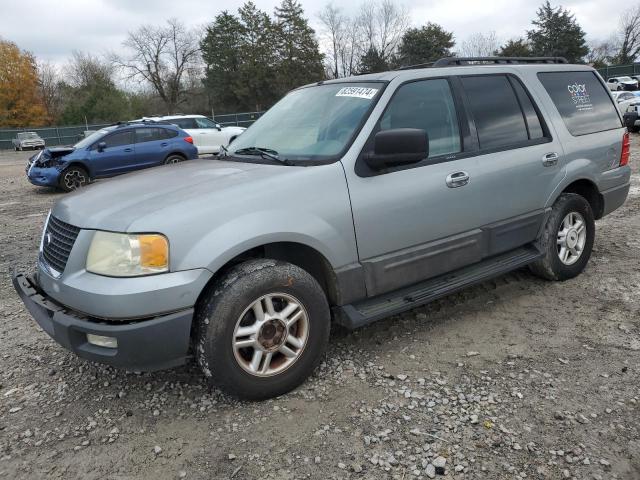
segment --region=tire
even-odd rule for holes
[[[545,279],[563,281],[577,276],[583,271],[587,264],[591,255],[595,236],[595,224],[593,212],[590,205],[584,197],[576,194],[564,193],[557,199],[547,220],[540,242],[544,257],[529,266],[532,272],[536,275]],[[584,230],[579,227],[582,222]]]
[[[73,166],[61,172],[59,183],[60,188],[65,192],[69,192],[85,186],[90,183],[90,178],[88,172],[84,168],[77,166]]]
[[[306,271],[292,264],[268,259],[255,259],[235,266],[205,292],[198,305],[195,317],[195,352],[199,366],[211,384],[234,396],[249,400],[259,400],[279,396],[297,387],[310,375],[320,361],[328,343],[330,328],[330,313],[326,296],[317,281]],[[275,317],[259,316],[254,312],[268,312],[269,297]],[[280,315],[288,309],[293,313],[284,316],[292,321],[287,328]],[[236,342],[252,345],[238,348]],[[241,328],[251,333],[241,334]]]
[[[177,154],[171,154],[164,160],[164,164],[166,165],[179,163],[185,160],[186,159],[182,156]]]

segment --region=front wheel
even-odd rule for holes
[[[87,185],[90,181],[87,171],[80,167],[73,166],[62,172],[60,180],[60,188],[66,192],[72,191]]]
[[[295,265],[273,260],[261,259],[248,261],[233,268],[204,294],[196,313],[196,358],[202,370],[212,384],[237,397],[252,400],[269,398],[284,394],[301,384],[312,372],[319,362],[328,342],[330,327],[330,314],[327,300],[321,287],[311,275]]]
[[[595,225],[594,216],[590,205],[584,197],[576,194],[565,193],[561,195],[554,204],[546,224],[540,243],[545,256],[530,266],[533,273],[548,280],[567,280],[580,274],[586,266],[591,255],[595,234]]]

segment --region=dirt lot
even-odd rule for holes
[[[590,265],[579,278],[563,283],[548,283],[522,270],[438,302],[354,332],[334,331],[326,360],[310,381],[289,395],[262,403],[240,403],[207,388],[195,366],[151,374],[135,374],[91,364],[63,350],[35,325],[12,289],[9,270],[33,268],[45,213],[62,194],[29,185],[24,176],[25,153],[0,153],[0,322],[0,478],[158,479],[341,478],[429,478],[439,455],[446,460],[446,478],[549,478],[640,479],[640,268],[640,174],[640,139],[635,135],[633,188],[625,207],[597,223],[596,245]]]

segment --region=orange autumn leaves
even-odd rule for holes
[[[22,51],[14,43],[0,39],[0,127],[11,127],[38,126],[46,123],[47,119],[46,111],[38,89],[38,77],[35,59],[30,53]]]

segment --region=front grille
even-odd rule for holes
[[[78,235],[80,228],[65,223],[51,215],[48,222],[44,233],[42,254],[44,259],[49,266],[61,274],[66,266],[69,255]]]

